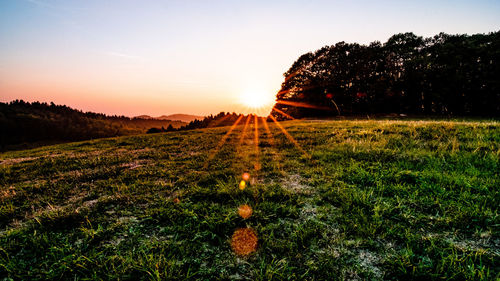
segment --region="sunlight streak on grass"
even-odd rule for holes
[[[238,146],[241,146],[244,140],[245,134],[246,136],[246,131],[248,127],[249,123],[251,119],[251,117],[249,114],[246,119],[245,125],[244,126],[242,130],[242,131],[239,141]]]
[[[254,166],[255,170],[257,170],[257,171],[261,169],[260,159],[259,142],[258,123],[258,119],[257,115],[254,115],[254,140],[255,150],[256,160]]]
[[[273,147],[275,144],[274,137],[270,130],[266,119],[264,117],[263,122],[263,124],[266,132],[268,136],[269,142]]]
[[[307,153],[300,145],[286,130],[272,115],[268,115],[288,139],[291,142],[296,146],[299,151],[300,151],[309,159],[311,158],[310,154]]]
[[[243,117],[243,115],[241,115],[233,124],[228,131],[221,139],[217,145],[214,151],[210,154],[203,167],[204,167],[204,169],[208,168],[209,162],[215,157],[218,152],[222,147],[225,143],[227,139]]]

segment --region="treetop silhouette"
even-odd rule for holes
[[[340,42],[300,56],[284,74],[285,79],[277,96],[277,102],[271,114],[278,119],[343,115],[390,113],[401,113],[418,115],[491,116],[499,116],[500,110],[500,31],[488,34],[464,35],[452,35],[441,33],[428,39],[411,33],[397,34],[388,39],[386,43],[373,42],[368,45]]]

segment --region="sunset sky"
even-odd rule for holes
[[[500,1],[265,1],[134,1],[0,0],[0,101],[4,102],[19,99],[30,101],[51,101],[83,110],[131,116],[146,114],[154,116],[177,113],[188,113],[202,115],[224,111],[249,113],[241,101],[241,96],[264,95],[271,102],[279,89],[285,72],[299,55],[339,41],[366,43],[377,40],[382,42],[395,33],[410,31],[423,36],[431,36],[443,31],[449,33],[485,33],[500,30]]]

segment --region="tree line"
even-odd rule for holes
[[[241,117],[243,121],[240,120],[239,125],[242,125],[242,123],[246,122],[246,118],[249,118],[248,123],[253,125],[254,121],[253,115],[249,114],[249,115],[238,114],[234,112],[233,113],[227,112],[221,112],[213,116],[212,114],[201,119],[196,119],[187,124],[181,126],[177,128],[170,126],[166,128],[162,127],[161,128],[155,127],[149,129],[146,133],[155,133],[175,131],[180,131],[197,129],[206,128],[227,126],[231,126]]]
[[[179,127],[186,123],[178,121],[132,118],[124,116],[109,116],[101,113],[85,112],[73,109],[64,105],[59,105],[37,102],[30,103],[22,100],[16,100],[8,103],[0,103],[0,150],[29,147],[37,144],[54,143],[69,141],[75,141],[91,139],[144,133],[150,128],[156,126],[168,126]]]
[[[469,116],[500,116],[500,31],[487,34],[465,35],[453,35],[442,33],[427,39],[412,33],[404,33],[393,35],[385,43],[373,42],[368,45],[340,42],[300,56],[284,75],[285,79],[277,96],[277,102],[271,114],[279,119],[298,118],[312,116],[322,116],[393,113],[420,115]]]

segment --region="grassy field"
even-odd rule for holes
[[[158,279],[329,280],[494,280],[500,278],[500,221],[498,212],[500,203],[500,123],[496,121],[449,122],[445,121],[311,121],[280,122],[290,137],[271,121],[268,132],[261,121],[256,132],[254,125],[238,125],[228,136],[229,127],[95,140],[0,154],[0,277],[29,280],[46,279],[82,280],[87,279]],[[257,251],[247,256],[236,256],[232,249],[231,241],[234,230],[250,226],[259,238]],[[253,210],[252,216],[245,220],[238,215],[238,206],[248,204]],[[240,190],[239,183],[244,172],[250,173],[251,177],[244,190]]]

